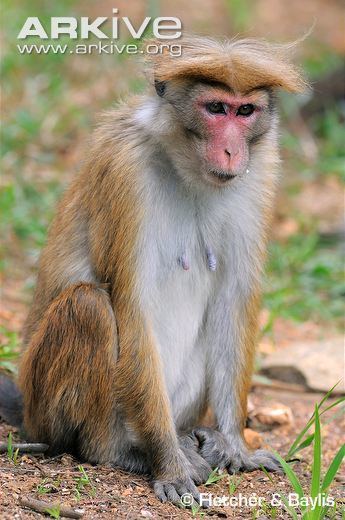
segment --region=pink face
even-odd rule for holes
[[[195,101],[197,109],[200,115],[208,137],[202,152],[208,167],[208,180],[215,184],[223,184],[240,174],[245,173],[248,167],[249,155],[248,142],[253,132],[253,128],[261,112],[268,106],[268,96],[264,93],[255,93],[244,96],[230,94],[220,89],[212,89],[212,91],[201,94]]]

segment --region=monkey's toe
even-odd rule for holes
[[[196,504],[200,504],[200,496],[197,488],[191,479],[189,478],[183,480],[179,479],[174,482],[159,481],[159,479],[153,483],[153,487],[155,494],[160,501],[164,502],[168,501],[179,507],[191,507]]]
[[[256,450],[256,451],[247,453],[243,456],[240,455],[236,461],[236,456],[230,463],[228,469],[231,473],[239,471],[253,471],[257,469],[261,469],[263,466],[267,471],[276,472],[282,472],[282,467],[280,463],[276,458],[272,452],[265,450]]]
[[[217,431],[210,428],[202,427],[198,427],[193,430],[191,435],[194,436],[198,444],[197,450],[200,455],[208,464],[212,468],[224,469],[229,463],[229,444],[224,435]]]
[[[200,455],[212,468],[227,469],[229,473],[236,473],[240,471],[253,471],[264,467],[267,471],[278,472],[282,472],[282,466],[272,453],[266,450],[257,450],[253,452],[249,451],[244,445],[234,439],[234,443],[230,443],[223,434],[210,428],[201,427],[194,429],[191,435],[195,438],[198,443],[197,451]]]

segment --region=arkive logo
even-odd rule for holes
[[[28,17],[22,27],[17,37],[22,40],[32,36],[38,37],[41,39],[57,39],[61,36],[66,36],[72,39],[88,39],[91,35],[100,39],[118,39],[124,30],[134,39],[139,40],[147,29],[151,26],[153,36],[158,39],[165,40],[174,40],[180,37],[182,33],[182,24],[180,19],[176,17],[154,17],[146,16],[142,21],[139,27],[135,28],[133,24],[127,16],[121,17],[117,16],[107,17],[99,17],[92,19],[83,16],[79,18],[69,16],[65,17],[51,17],[49,31],[45,29],[39,17]],[[113,14],[117,15],[119,11],[116,7],[112,9]],[[103,30],[106,26],[110,31],[110,37]]]

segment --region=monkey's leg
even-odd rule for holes
[[[91,284],[77,284],[62,292],[50,305],[24,354],[20,374],[20,384],[24,399],[24,425],[31,439],[48,443],[54,451],[76,451],[81,457],[94,462],[113,462],[133,471],[149,471],[154,480],[154,489],[160,499],[180,503],[180,496],[190,492],[197,500],[198,492],[193,481],[193,467],[179,445],[160,372],[160,367],[151,338],[135,313],[134,304],[126,309],[120,306],[116,319],[107,292]],[[132,447],[127,428],[131,430],[137,440],[138,449]],[[116,414],[116,407],[121,411],[122,421]],[[119,350],[116,344],[120,338]]]
[[[65,290],[51,303],[32,338],[23,356],[19,380],[24,400],[24,426],[31,439],[49,443],[52,452],[73,451],[86,459],[100,462],[108,459],[111,436],[111,424],[114,414],[114,375],[117,353],[117,338],[115,318],[107,292],[92,284],[81,283],[72,286]]]
[[[115,374],[117,399],[121,407],[125,412],[126,424],[139,438],[147,457],[151,464],[154,490],[158,498],[164,501],[168,500],[181,506],[180,497],[186,493],[191,493],[197,501],[199,494],[192,479],[199,481],[203,479],[195,476],[195,470],[186,453],[180,446],[171,412],[170,404],[162,374],[161,361],[150,326],[135,299],[118,298],[115,297],[116,316],[118,325],[120,343],[119,348],[120,353]]]
[[[280,465],[271,452],[264,450],[250,451],[245,443],[243,432],[247,415],[247,398],[250,387],[257,327],[257,316],[258,304],[257,299],[254,295],[250,300],[242,298],[237,286],[233,294],[221,295],[213,304],[208,316],[207,323],[208,353],[210,357],[208,362],[209,400],[215,414],[218,432],[205,428],[196,429],[194,432],[200,443],[199,452],[212,467],[226,467],[231,473],[240,470],[251,471],[262,466],[271,471],[280,470]],[[241,305],[241,300],[246,302]]]

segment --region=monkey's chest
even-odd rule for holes
[[[201,239],[199,234],[190,230],[189,236],[176,233],[155,234],[146,242],[144,259],[144,310],[151,325],[163,365],[167,389],[172,403],[183,387],[186,403],[194,400],[201,391],[205,383],[205,354],[202,341],[203,327],[209,302],[213,292],[217,268],[214,248]],[[187,396],[184,385],[189,380]]]

